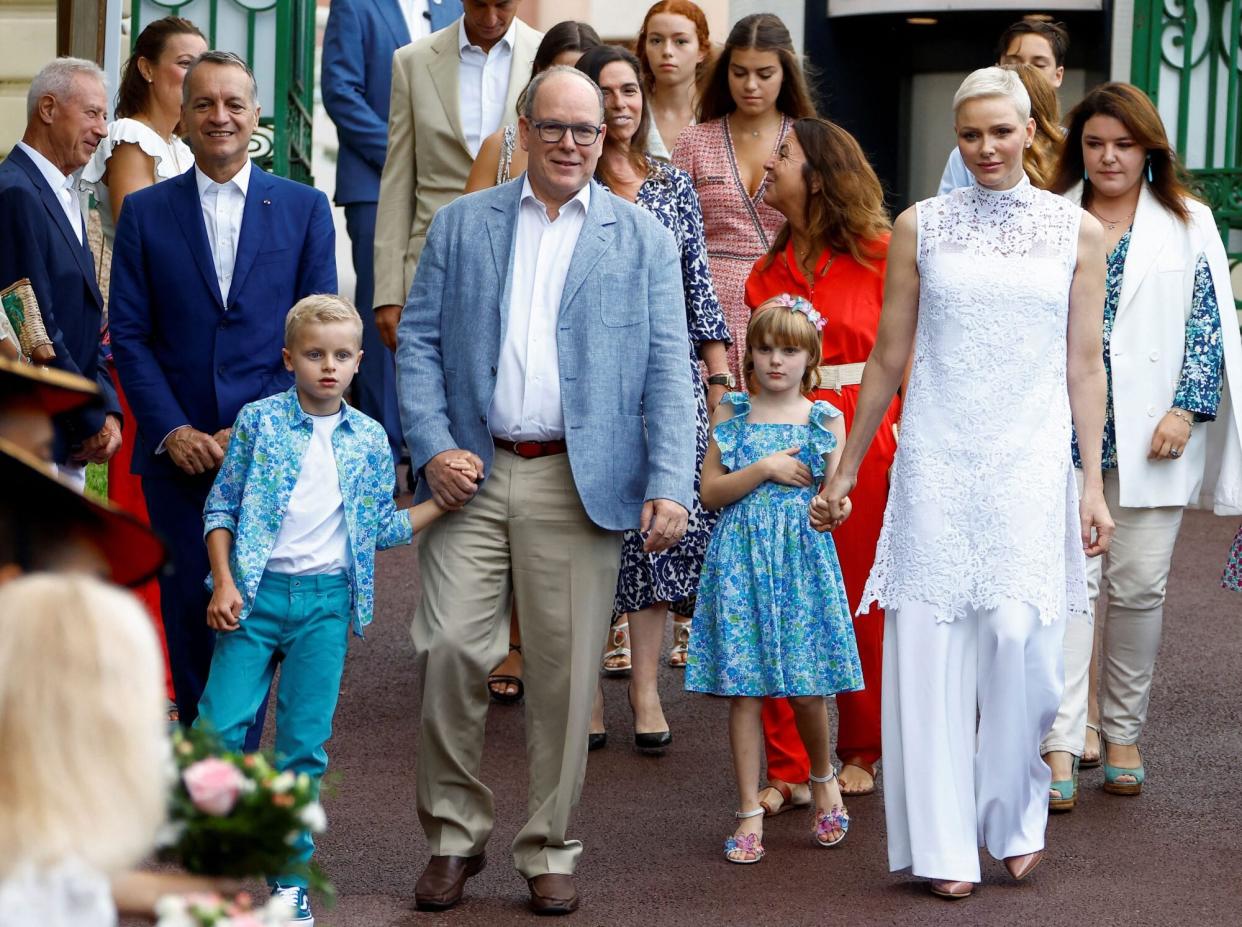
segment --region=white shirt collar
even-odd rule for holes
[[[235,184],[245,198],[248,191],[248,186],[252,168],[252,163],[248,158],[237,173],[223,184],[218,184],[217,186],[226,186],[230,183]],[[194,170],[200,200],[216,182],[209,177],[195,163]]]
[[[589,180],[573,197],[558,210],[558,216],[572,203],[577,202],[581,207],[584,217],[589,211],[591,192],[591,184]],[[546,218],[546,205],[533,192],[527,175],[524,171],[520,204],[524,204],[529,201],[537,206]]]
[[[517,17],[514,17],[507,31],[497,44],[505,44],[509,50],[513,49],[515,42],[517,23]],[[475,47],[468,37],[465,27],[464,16],[459,21],[459,53],[465,52],[468,48]]]
[[[62,190],[67,189],[72,190],[72,174],[66,175],[45,156],[36,149],[22,141],[18,141],[18,145],[31,159],[54,192],[59,195]]]

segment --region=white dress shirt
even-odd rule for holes
[[[432,30],[429,11],[428,0],[398,0],[401,10],[409,31],[411,42],[415,41],[430,34]]]
[[[58,199],[67,219],[77,238],[80,245],[83,240],[83,222],[80,204],[73,175],[66,175],[39,151],[19,140],[18,147],[30,157]]]
[[[489,423],[493,436],[513,442],[525,440],[549,441],[564,438],[565,430],[559,379],[559,356],[555,331],[566,278],[590,203],[589,184],[561,208],[555,221],[548,218],[545,206],[535,196],[524,177],[515,233],[514,257],[507,327],[499,356],[496,387],[489,411]]]
[[[508,90],[512,55],[517,27],[515,18],[504,36],[486,53],[479,47],[471,44],[466,32],[463,18],[459,23],[460,68],[459,73],[459,113],[467,148],[472,158],[476,157],[482,141],[497,130],[507,114],[503,112]]]
[[[217,183],[203,173],[196,164],[194,169],[206,231],[223,305],[227,302],[232,281],[252,163],[247,159],[241,169],[229,180],[222,184]]]
[[[333,434],[340,423],[342,415],[340,411],[331,415],[312,416],[313,433],[302,461],[301,468],[266,566],[272,572],[289,575],[310,575],[348,572],[351,568],[348,531],[332,441]]]

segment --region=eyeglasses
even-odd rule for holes
[[[598,138],[602,131],[599,126],[587,124],[568,124],[551,121],[533,122],[533,126],[537,131],[540,139],[546,144],[557,144],[562,140],[566,131],[570,131],[575,144],[581,146],[588,146],[593,144]]]

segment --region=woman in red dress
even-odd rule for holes
[[[863,367],[875,342],[881,308],[890,226],[879,181],[856,140],[848,132],[821,118],[799,118],[765,167],[768,174],[765,202],[787,218],[769,253],[756,262],[746,283],[746,304],[753,309],[775,294],[787,293],[808,299],[828,321],[823,331],[821,385],[814,398],[827,400],[843,412],[847,430],[852,425]],[[880,756],[880,707],[883,611],[875,607],[853,619],[866,689],[836,696],[839,718],[838,755],[842,762],[841,787],[844,794],[862,795],[873,792],[875,768]],[[888,493],[888,473],[896,451],[900,401],[894,400],[860,470],[852,518],[833,534],[852,611],[856,610],[875,555]],[[795,727],[793,713],[785,699],[768,699],[763,709],[769,785],[760,798],[770,814],[809,801],[809,761]]]

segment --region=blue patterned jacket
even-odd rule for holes
[[[229,565],[243,600],[241,619],[249,614],[293,492],[313,430],[313,418],[301,409],[295,386],[284,392],[243,406],[234,425],[228,451],[204,507],[204,534],[223,527],[235,536]],[[377,422],[347,405],[342,405],[342,417],[332,439],[353,560],[352,583],[353,628],[357,635],[372,620],[375,551],[411,542],[413,534],[408,512],[396,509],[392,495],[396,476],[385,431]]]

